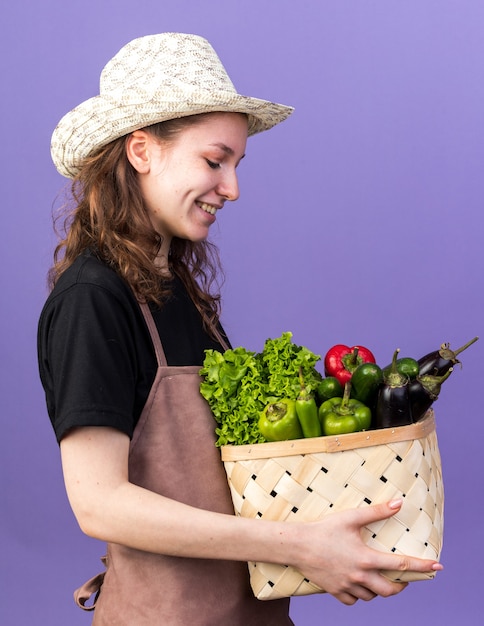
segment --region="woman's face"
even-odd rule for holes
[[[200,118],[199,122],[189,125],[178,133],[168,142],[162,142],[146,132],[148,163],[145,171],[139,174],[141,191],[155,229],[163,238],[162,247],[165,255],[174,236],[196,242],[206,239],[211,225],[215,222],[218,211],[222,209],[226,200],[236,200],[239,196],[239,190],[236,169],[245,152],[247,137],[247,120],[245,116],[237,113],[213,113]]]

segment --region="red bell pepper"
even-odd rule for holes
[[[350,347],[341,344],[337,344],[328,351],[324,359],[324,367],[326,376],[331,376],[336,378],[344,388],[345,383],[349,381],[357,367],[363,363],[376,363],[376,359],[370,350],[362,346],[356,346]]]

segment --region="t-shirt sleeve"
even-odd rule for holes
[[[46,393],[47,407],[58,441],[71,429],[78,426],[106,426],[115,428],[131,436],[134,428],[133,412],[135,401],[138,367],[132,321],[129,311],[121,306],[113,294],[101,286],[89,284],[75,284],[52,300],[44,310],[39,323],[39,337],[40,371]]]

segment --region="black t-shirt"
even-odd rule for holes
[[[141,310],[130,288],[115,272],[87,251],[61,276],[45,304],[40,317],[38,332],[38,353],[40,377],[45,391],[48,412],[58,441],[71,429],[78,426],[109,426],[122,431],[131,437],[149,393],[157,368],[153,345]],[[204,331],[200,315],[180,280],[175,277],[171,284],[172,294],[162,308],[150,307],[159,333],[168,365],[202,365],[206,349],[224,349]]]

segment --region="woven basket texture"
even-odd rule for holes
[[[344,435],[338,438],[335,451],[316,451],[300,454],[293,452],[295,442],[283,442],[288,448],[279,456],[265,458],[269,444],[260,444],[252,446],[229,446],[222,454],[236,514],[245,517],[292,522],[316,521],[333,512],[384,502],[396,497],[403,497],[403,504],[399,512],[390,518],[370,525],[362,530],[364,542],[375,549],[425,558],[438,559],[442,548],[444,497],[441,464],[433,413],[426,416],[425,436],[409,439],[417,432],[410,427],[387,429],[389,439],[405,439],[380,443],[387,433],[376,431],[378,444],[370,446],[372,439],[366,436],[362,447],[358,447],[358,438],[349,437],[351,443],[346,444]],[[262,600],[324,592],[292,567],[260,562],[249,562],[250,581],[255,596]],[[408,582],[433,578],[434,574],[419,574],[410,572],[388,571],[382,573],[392,580]],[[249,449],[245,459],[226,460],[232,456],[230,448],[244,457],[243,448]],[[326,438],[320,438],[311,443],[327,447]]]

